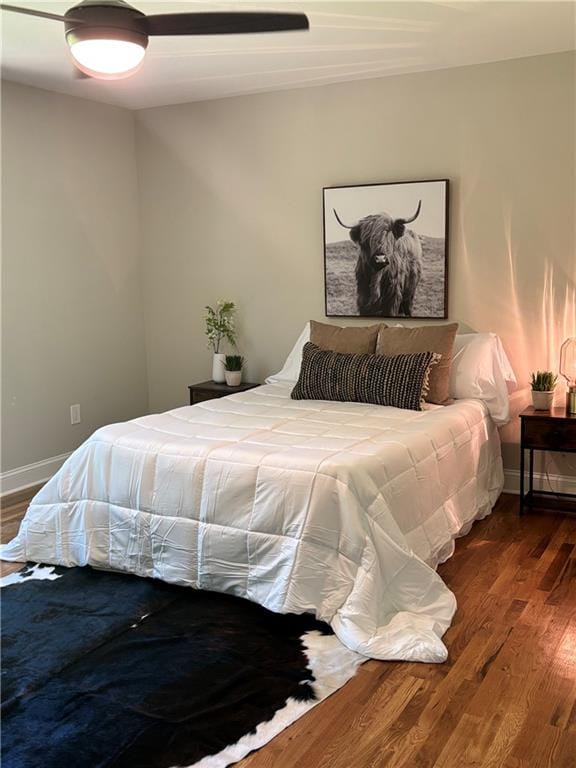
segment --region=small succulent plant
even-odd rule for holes
[[[550,371],[537,371],[536,373],[532,373],[531,388],[533,391],[548,392],[554,390],[557,380],[557,375]]]
[[[244,358],[239,355],[227,355],[225,358],[225,370],[229,372],[237,372],[242,370],[244,362]]]

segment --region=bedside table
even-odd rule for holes
[[[224,383],[216,383],[212,381],[206,381],[188,387],[190,395],[190,403],[191,405],[205,401],[220,398],[229,395],[250,390],[262,385],[255,383],[243,383],[238,386],[231,387]]]
[[[566,409],[562,407],[554,408],[549,411],[538,411],[531,407],[520,413],[521,425],[520,466],[520,515],[524,513],[526,506],[534,507],[534,500],[555,500],[553,507],[561,511],[576,512],[576,495],[549,491],[535,491],[533,485],[533,478],[534,450],[569,453],[576,453],[576,416],[567,414]],[[529,450],[529,478],[528,493],[524,494],[525,450]]]

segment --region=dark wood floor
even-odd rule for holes
[[[458,598],[458,613],[445,639],[451,657],[442,665],[367,661],[354,679],[260,750],[238,764],[242,768],[451,768],[576,768],[576,518],[539,514],[519,519],[517,513],[518,497],[503,495],[491,517],[476,524],[468,536],[458,541],[454,557],[438,570]],[[29,500],[24,498],[3,509],[3,541],[12,536]]]

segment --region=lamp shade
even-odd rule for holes
[[[103,79],[117,79],[131,75],[139,66],[143,60],[145,53],[145,48],[139,44],[131,41],[108,39],[92,39],[73,42],[69,49],[76,63],[82,71],[89,75]]]
[[[560,373],[564,376],[571,387],[576,386],[576,337],[572,337],[565,340],[561,346],[560,355]]]

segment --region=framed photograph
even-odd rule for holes
[[[392,318],[443,319],[447,317],[448,241],[448,217],[449,183],[447,179],[330,187],[323,188],[325,283],[326,315],[336,317],[362,316]]]

